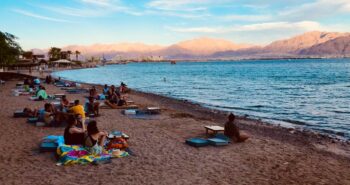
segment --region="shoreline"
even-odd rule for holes
[[[307,129],[297,128],[291,128],[285,127],[264,121],[260,119],[255,119],[248,116],[242,116],[236,115],[238,119],[244,122],[250,122],[246,125],[240,123],[240,127],[247,129],[258,129],[256,127],[263,129],[266,133],[266,135],[275,135],[270,133],[275,132],[277,138],[285,135],[292,136],[292,140],[297,139],[294,137],[303,137],[299,140],[305,140],[305,136],[309,142],[317,142],[321,139],[327,142],[333,143],[336,142],[342,144],[346,144],[350,146],[350,139],[342,137],[336,137],[329,134]],[[225,111],[217,109],[206,107],[198,103],[193,102],[188,100],[183,100],[170,97],[163,95],[153,93],[140,91],[131,88],[131,95],[138,95],[143,96],[154,101],[161,101],[171,102],[170,105],[173,109],[185,108],[186,111],[194,110],[198,113],[198,117],[202,117],[206,120],[210,120],[222,123],[226,122],[226,117],[231,111]],[[101,89],[103,88],[103,84],[98,84],[88,83],[70,80],[62,78],[61,79],[65,81],[79,83],[83,85],[90,86],[95,86]],[[53,75],[54,71],[49,74],[56,78],[57,76]]]
[[[222,126],[226,120],[226,113],[212,110],[190,102],[178,100],[150,93],[133,91],[127,96],[142,106],[158,106],[163,109],[159,119],[149,120],[131,119],[121,114],[120,110],[112,109],[104,109],[100,111],[101,116],[96,118],[100,128],[104,130],[112,130],[116,129],[124,132],[130,136],[129,145],[136,156],[112,160],[111,164],[106,164],[95,166],[88,165],[82,166],[77,165],[64,167],[55,165],[56,160],[53,154],[37,152],[38,143],[42,137],[52,134],[62,134],[64,128],[48,127],[36,127],[26,123],[24,118],[12,118],[13,111],[24,106],[37,107],[42,107],[44,102],[33,102],[22,96],[15,97],[11,95],[11,90],[22,75],[14,74],[13,78],[0,87],[0,100],[6,108],[0,111],[1,120],[0,129],[4,131],[3,138],[13,138],[0,140],[0,176],[0,180],[6,184],[48,184],[97,184],[203,184],[207,185],[218,184],[340,184],[350,184],[349,172],[350,174],[350,144],[306,133],[289,130],[285,128],[269,125],[260,121],[242,117],[237,118],[236,122],[242,130],[250,135],[250,139],[243,143],[232,143],[227,146],[221,147],[210,146],[201,148],[195,148],[185,144],[185,140],[192,137],[206,137],[204,126],[213,124]],[[49,94],[66,92],[52,85],[44,84]],[[70,100],[79,99],[84,101],[84,94],[67,94]],[[83,87],[88,88],[92,85],[82,84]],[[96,86],[100,91],[102,86]],[[12,137],[18,134],[22,137]],[[0,73],[0,78],[4,74]]]
[[[350,138],[344,137],[341,134],[322,132],[317,130],[313,130],[308,128],[302,128],[297,126],[290,122],[286,122],[293,125],[292,128],[284,126],[280,124],[272,123],[267,120],[263,120],[259,118],[250,117],[250,115],[234,115],[238,116],[240,119],[244,119],[266,125],[280,128],[289,132],[296,133],[302,133],[302,135],[309,135],[309,137],[319,138],[321,137],[340,142],[350,143]],[[130,89],[137,94],[149,97],[153,97],[154,100],[158,99],[169,99],[167,100],[179,103],[183,103],[188,106],[195,109],[201,108],[201,111],[209,113],[213,117],[217,117],[217,113],[221,117],[225,117],[229,112],[236,113],[233,111],[227,111],[216,108],[207,107],[203,104],[189,100],[182,99],[154,93],[150,92],[145,92],[137,90],[130,88]],[[92,85],[102,87],[104,84],[92,83],[88,83],[61,78],[66,81],[79,83],[91,86]],[[57,76],[53,75],[54,71],[51,75],[57,78]],[[297,121],[299,120],[294,120]]]

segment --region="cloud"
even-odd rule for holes
[[[233,15],[229,15],[221,16],[220,19],[228,21],[241,21],[254,22],[263,21],[267,21],[272,19],[272,16],[268,15],[245,15],[231,14]]]
[[[350,13],[350,1],[348,0],[318,0],[316,1],[311,3],[307,3],[299,5],[296,7],[290,7],[287,9],[281,10],[278,14],[277,18],[278,17],[285,20],[292,20],[309,19],[307,20],[314,19],[318,19],[324,17],[328,17],[342,13]]]
[[[28,16],[39,19],[51,21],[56,22],[72,22],[67,20],[54,18],[40,15],[27,11],[19,9],[13,9],[12,11],[23,15]]]
[[[105,7],[111,5],[111,4],[110,0],[81,0],[82,3],[90,4],[99,6],[103,6]]]
[[[216,4],[220,4],[224,2],[226,2],[229,0],[153,0],[146,4],[146,6],[149,8],[157,9],[159,10],[178,11],[199,11],[206,10],[209,8],[205,6]]]
[[[37,7],[38,7],[54,12],[61,14],[70,16],[85,17],[99,17],[114,13],[119,12],[132,15],[141,15],[141,13],[123,5],[120,1],[112,0],[79,0],[82,4],[70,7],[66,6],[57,6],[37,5],[33,5]]]
[[[295,29],[309,31],[315,30],[319,30],[321,27],[319,23],[318,22],[308,21],[303,21],[299,22],[271,22],[254,24],[242,25],[227,27],[200,27],[180,28],[176,28],[167,26],[166,29],[176,32],[189,33],[213,33],[217,34],[235,32],[253,32],[257,31],[278,30]]]

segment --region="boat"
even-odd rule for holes
[[[172,60],[170,63],[173,65],[174,64],[176,64],[176,61]]]

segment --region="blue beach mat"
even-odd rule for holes
[[[151,114],[146,111],[143,111],[135,109],[131,109],[127,110],[122,110],[122,114],[123,114],[129,118],[134,119],[138,119],[151,120],[155,120],[160,119],[160,115],[158,114]]]
[[[200,138],[191,138],[186,140],[186,144],[187,144],[194,147],[201,147],[208,146],[209,144],[208,140]]]

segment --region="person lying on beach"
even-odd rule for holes
[[[243,142],[249,138],[249,136],[243,133],[240,133],[239,129],[235,123],[234,124],[235,116],[235,115],[231,113],[230,113],[228,117],[228,121],[225,123],[225,127],[224,132],[225,136],[229,137],[230,138],[234,141],[239,142]]]
[[[66,95],[63,95],[60,102],[60,110],[64,112],[67,112],[70,106],[70,102],[69,101],[66,97]]]
[[[100,104],[99,102],[95,102],[95,98],[93,97],[89,97],[88,100],[88,102],[86,102],[85,107],[85,111],[88,115],[92,114],[96,116],[99,116],[99,104]]]
[[[48,98],[48,93],[47,95],[45,87],[41,86],[39,86],[39,88],[37,92],[36,91],[36,96],[38,100],[44,100]]]
[[[26,117],[38,117],[39,115],[39,113],[37,109],[33,109],[33,110],[27,107],[23,109],[24,114],[25,112]]]
[[[81,104],[80,106],[80,102],[79,100],[75,100],[74,102],[74,106],[69,109],[69,112],[73,113],[75,115],[79,115],[81,118],[82,126],[85,130],[85,124],[84,124],[86,116],[85,115],[84,107]]]
[[[85,137],[85,141],[84,143],[90,153],[94,155],[99,155],[103,153],[103,146],[108,133],[104,131],[99,131],[99,129],[97,127],[97,122],[93,120],[88,123],[87,130],[87,136]]]
[[[105,84],[103,90],[103,94],[106,95],[108,94],[109,88],[107,85],[108,84]]]
[[[67,122],[67,126],[64,131],[64,140],[66,145],[82,145],[84,144],[85,130],[82,128],[78,128],[77,125],[77,120],[74,115],[69,115],[68,118]]]

